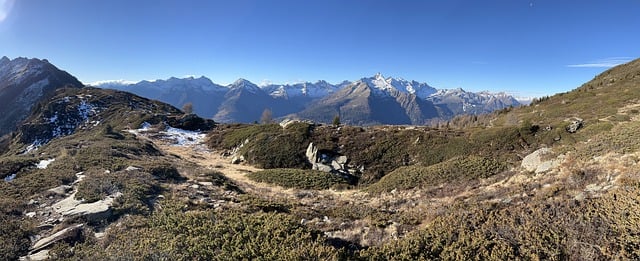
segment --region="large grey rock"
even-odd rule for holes
[[[548,171],[558,166],[562,161],[564,157],[561,155],[557,157],[554,157],[554,152],[549,148],[541,148],[528,155],[522,160],[521,167],[526,170],[531,172],[540,173]]]
[[[336,170],[340,170],[343,169],[343,165],[339,163],[338,162],[337,160],[333,160],[331,163],[331,167]]]
[[[318,158],[318,150],[316,146],[311,142],[308,147],[306,151],[306,155],[307,159],[312,165],[316,163]]]
[[[566,131],[570,133],[574,133],[583,126],[583,119],[579,118],[574,118],[570,121],[572,122],[566,127]]]
[[[334,170],[331,166],[320,163],[316,163],[313,165],[313,169],[325,172],[332,172]]]
[[[347,156],[342,155],[344,156],[339,156],[334,160],[338,163],[343,165],[347,163],[348,159]]]
[[[109,218],[112,214],[111,206],[112,206],[114,200],[122,194],[119,192],[105,198],[105,199],[90,203],[83,203],[83,201],[75,199],[75,192],[65,199],[52,205],[53,210],[65,217],[83,217],[90,221],[97,221]]]

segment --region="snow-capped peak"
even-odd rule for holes
[[[259,87],[253,83],[245,79],[241,78],[235,81],[235,82],[228,86],[231,89],[243,89],[248,91],[254,93],[261,91],[260,87]]]
[[[372,77],[367,78],[363,78],[362,81],[375,90],[382,93],[387,93],[394,90],[399,91],[405,93],[413,94],[419,97],[424,99],[438,90],[432,87],[425,83],[421,83],[416,81],[408,81],[401,78],[395,78],[391,77],[385,78],[381,73],[377,73]]]

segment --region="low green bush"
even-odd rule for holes
[[[164,204],[163,208],[148,218],[131,218],[122,222],[122,225],[109,231],[105,237],[105,244],[79,245],[74,248],[75,258],[82,259],[164,260],[342,260],[346,258],[343,251],[333,248],[319,232],[309,230],[300,224],[298,220],[286,214],[258,212],[250,214],[234,211],[225,212],[203,211],[189,211],[180,207],[184,204]]]
[[[334,174],[313,170],[285,169],[270,169],[247,174],[247,177],[255,181],[268,183],[278,185],[287,188],[312,189],[327,189],[336,187],[337,185],[348,184],[347,180]]]
[[[379,192],[390,191],[396,189],[402,190],[420,187],[436,186],[445,183],[460,182],[480,178],[485,178],[506,170],[507,166],[500,162],[490,158],[472,156],[470,157],[457,157],[444,162],[428,166],[417,166],[417,165],[398,168],[398,169],[385,176],[378,182],[368,187],[366,191],[375,192]]]

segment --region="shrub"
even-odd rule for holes
[[[416,187],[425,187],[438,185],[444,183],[448,183],[466,181],[479,178],[485,178],[496,174],[506,169],[506,165],[490,158],[483,158],[474,156],[464,158],[460,157],[454,158],[441,163],[428,166],[415,166],[401,167],[385,176],[378,182],[368,187],[367,191],[376,192],[390,191],[394,189],[408,189]]]
[[[264,182],[282,186],[286,188],[313,189],[328,189],[336,186],[340,184],[345,184],[349,183],[345,179],[330,173],[312,170],[284,169],[271,169],[247,174],[247,177],[258,182]]]
[[[261,212],[250,214],[234,211],[217,213],[213,211],[189,211],[181,207],[182,204],[164,204],[161,211],[155,213],[148,219],[130,219],[118,228],[110,230],[106,236],[104,245],[88,245],[76,246],[76,257],[95,259],[186,260],[336,260],[345,258],[343,252],[330,246],[320,233],[310,230],[299,224],[299,221],[286,214]]]
[[[180,175],[176,167],[171,164],[167,163],[157,163],[148,168],[147,171],[148,172],[162,181],[167,181],[180,182],[186,180],[186,178]]]

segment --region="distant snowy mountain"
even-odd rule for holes
[[[193,103],[193,108],[195,113],[203,117],[210,118],[218,112],[218,108],[224,99],[224,94],[229,90],[228,88],[214,83],[209,79],[203,76],[198,78],[191,77],[183,78],[177,78],[173,77],[166,80],[142,81],[134,83],[123,81],[104,81],[91,84],[91,85],[102,88],[120,90],[130,92],[140,96],[165,102],[170,104],[178,108],[182,108],[187,103]]]
[[[291,98],[304,97],[313,99],[316,98],[321,98],[331,94],[335,92],[340,89],[344,85],[334,85],[329,83],[325,81],[318,81],[314,83],[307,82],[294,84],[278,85],[269,85],[262,87],[266,92],[270,95],[274,97],[285,98]]]
[[[468,114],[478,114],[489,113],[496,110],[509,107],[515,107],[521,105],[514,97],[505,93],[499,93],[481,92],[475,93],[466,91],[461,88],[455,89],[439,90],[426,98],[437,105],[446,107],[453,115]]]
[[[226,86],[216,84],[206,77],[194,78],[171,78],[167,80],[143,81],[133,84],[122,81],[102,82],[95,85],[99,87],[129,91],[142,96],[166,102],[180,108],[187,102],[191,102],[196,113],[203,117],[212,118],[221,122],[252,122],[258,120],[265,109],[270,109],[275,117],[292,117],[308,119],[320,122],[330,122],[335,115],[340,115],[343,122],[362,125],[379,124],[423,124],[435,118],[447,119],[460,114],[475,114],[486,113],[507,107],[521,105],[515,98],[504,93],[470,92],[459,89],[439,90],[425,83],[390,77],[386,78],[379,73],[371,77],[366,77],[356,81],[347,81],[337,84],[332,84],[325,81],[307,82],[292,84],[273,84],[259,86],[245,79],[240,79]]]
[[[367,83],[371,87],[373,87],[377,94],[381,94],[396,90],[404,93],[413,94],[420,98],[424,99],[438,90],[434,88],[425,83],[421,83],[414,81],[408,81],[400,78],[398,79],[390,77],[386,78],[380,73],[378,73],[372,77],[366,78],[362,78],[361,80]]]

